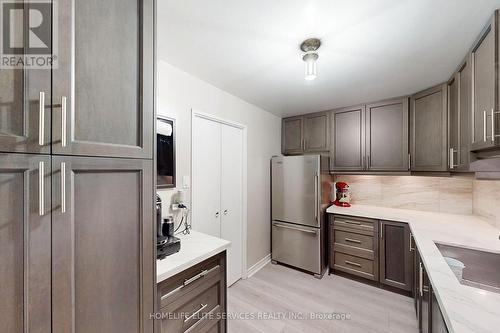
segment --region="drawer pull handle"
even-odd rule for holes
[[[185,318],[184,323],[188,322],[190,320],[196,316],[209,305],[207,304],[200,304],[201,307],[196,311],[190,315]]]
[[[353,221],[341,221],[348,224],[358,225],[361,225],[361,222]]]
[[[162,301],[178,291],[192,283],[218,269],[219,269],[219,265],[216,266],[208,270],[204,270],[202,271],[198,274],[188,279],[184,280],[183,284],[169,292],[161,297],[161,301]]]
[[[345,238],[345,241],[348,242],[359,244],[363,243],[362,242],[358,240],[349,238]]]
[[[345,264],[357,267],[360,267],[361,269],[362,265],[361,264],[346,260],[345,261],[344,260]]]

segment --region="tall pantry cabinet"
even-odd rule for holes
[[[0,69],[0,322],[5,332],[153,332],[153,326],[149,316],[154,310],[154,291],[156,283],[154,273],[153,170],[154,114],[154,0],[60,0],[53,7],[52,51],[58,56],[58,66],[51,69]]]

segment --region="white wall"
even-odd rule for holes
[[[270,158],[274,155],[280,155],[281,120],[276,116],[217,88],[165,62],[160,60],[157,69],[157,114],[174,118],[176,122],[176,162],[177,184],[178,188],[182,187],[183,176],[190,176],[191,158],[191,109],[214,115],[221,118],[237,122],[247,126],[247,212],[247,245],[247,266],[250,267],[270,253]],[[160,195],[164,204],[163,210],[165,214],[173,214],[166,209],[176,191],[172,190],[161,190]]]

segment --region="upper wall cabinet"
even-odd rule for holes
[[[126,0],[84,1],[60,0],[58,4],[58,36],[53,38],[58,38],[58,67],[53,69],[53,84],[52,91],[53,99],[52,129],[53,154],[145,158],[153,158],[153,130],[154,126],[153,91],[154,74],[153,69],[154,60],[153,49],[154,27],[153,0]]]
[[[495,12],[472,49],[471,54],[472,71],[473,117],[473,125],[471,150],[475,151],[495,147],[498,143],[498,129],[497,125],[498,107],[498,71],[496,59],[498,59],[498,34],[497,30],[498,22],[498,11]]]
[[[330,170],[339,171],[364,170],[366,165],[365,158],[365,105],[339,109],[331,112],[330,119],[330,132],[332,132],[330,146]]]
[[[286,118],[282,120],[282,152],[284,155],[291,154],[299,154],[304,151],[303,146],[303,116],[296,117]]]
[[[471,106],[471,88],[470,84],[471,68],[468,56],[461,65],[459,69],[448,82],[447,87],[448,98],[449,134],[449,154],[448,152],[449,164],[448,166],[450,171],[469,171],[470,153]]]
[[[328,121],[329,115],[328,111],[319,113],[308,114],[301,116],[286,118],[282,120],[282,153],[285,155],[307,153],[319,153],[328,151],[329,135]]]
[[[409,170],[408,140],[409,119],[408,110],[408,98],[380,102],[366,106],[366,169],[372,171],[405,171]]]
[[[411,141],[411,171],[431,171],[435,172],[444,171],[448,171],[448,152],[447,131],[448,127],[447,120],[447,84],[442,84],[416,94],[411,97],[411,115],[410,119]]]

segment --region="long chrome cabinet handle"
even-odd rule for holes
[[[287,226],[286,226],[279,224],[273,224],[273,226],[280,228],[288,229],[292,230],[299,231],[316,235],[317,233],[318,232],[314,230],[310,230],[298,228]]]
[[[67,144],[67,97],[63,96],[61,99],[61,146],[66,148]]]
[[[208,270],[204,270],[202,271],[198,274],[188,279],[184,280],[183,284],[164,295],[160,297],[162,301],[166,298],[177,292],[183,288],[194,282],[199,279],[207,275],[216,270],[221,266],[218,265]]]
[[[413,239],[412,241],[413,237],[412,233],[410,233],[409,242],[409,250],[411,253],[414,249],[412,245],[413,241]]]
[[[493,108],[491,110],[491,140],[494,144],[495,140],[495,136],[496,138],[495,131],[495,112]]]
[[[44,215],[44,204],[45,206],[44,197],[44,162],[40,160],[39,165],[39,211],[39,215],[42,216]]]
[[[357,267],[362,267],[362,265],[358,263],[347,260],[344,261],[345,264]]]
[[[423,271],[422,264],[420,261],[419,266],[419,288],[420,296],[423,296]]]
[[[486,142],[487,140],[487,115],[485,110],[483,110],[483,141]]]
[[[185,318],[184,323],[188,322],[190,320],[200,313],[203,310],[209,305],[207,304],[200,304],[200,308],[196,311],[194,312],[190,315]]]
[[[348,242],[359,244],[363,243],[362,242],[358,240],[350,238],[344,238],[345,241]]]
[[[44,145],[45,127],[45,93],[43,92],[39,92],[39,145],[42,146]]]
[[[61,162],[61,170],[60,168],[61,176],[61,212],[64,213],[66,212],[66,166],[65,162]]]

